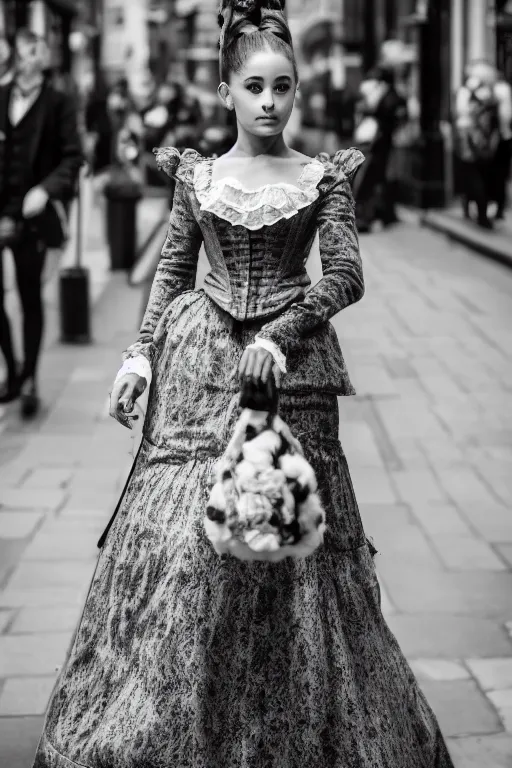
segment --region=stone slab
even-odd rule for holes
[[[56,676],[41,676],[37,677],[11,678],[6,680],[0,695],[0,717],[13,716],[44,715],[51,694],[55,684]]]
[[[24,510],[41,511],[54,511],[64,504],[65,492],[61,490],[43,490],[3,489],[0,501],[0,508]]]
[[[88,562],[78,562],[73,560],[51,562],[35,561],[22,561],[14,571],[7,584],[12,590],[20,589],[65,587],[82,587],[89,582],[93,572],[94,565]]]
[[[397,639],[403,651],[408,658],[442,658],[446,659],[478,657],[512,657],[512,639],[502,625],[494,621],[471,616],[446,615],[435,613],[420,615],[405,615],[397,613],[386,617],[387,624]]]
[[[61,605],[53,607],[38,608],[34,607],[24,608],[18,613],[10,629],[10,634],[36,634],[45,633],[66,632],[74,630],[81,615],[82,611],[82,605],[78,604],[72,605]]]
[[[442,682],[469,679],[470,673],[463,663],[457,660],[445,659],[415,659],[410,662],[411,667],[418,680]]]
[[[447,499],[446,494],[437,480],[435,474],[429,468],[419,469],[391,472],[391,478],[397,489],[401,501],[412,504],[416,502],[427,503],[446,503]]]
[[[44,716],[29,716],[25,717],[0,717],[0,767],[5,768],[31,768],[43,728]]]
[[[508,620],[512,614],[512,573],[483,571],[448,572],[411,564],[400,555],[395,558],[380,558],[378,565],[380,574],[393,602],[399,611],[406,613],[436,613],[487,618],[502,622]],[[375,545],[379,548],[378,538]]]
[[[512,658],[490,658],[488,659],[467,659],[466,663],[472,674],[484,691],[500,690],[505,689],[512,689]]]
[[[53,675],[65,657],[72,637],[72,631],[56,633],[41,633],[37,635],[0,635],[0,677],[10,677],[30,675]]]
[[[431,538],[432,544],[447,569],[455,571],[505,571],[510,570],[507,565],[486,542],[471,536],[440,535]]]
[[[502,725],[497,713],[487,698],[479,689],[476,683],[471,680],[458,680],[446,682],[437,682],[420,680],[420,685],[437,717],[443,733],[446,737],[495,733],[502,730]]]
[[[48,490],[62,489],[66,487],[69,483],[73,474],[71,468],[46,467],[48,468],[37,468],[30,474],[22,484],[23,489],[27,490],[40,489]]]
[[[67,560],[80,561],[87,561],[96,560],[99,552],[97,547],[98,531],[87,528],[79,538],[69,531],[57,531],[53,534],[43,533],[38,533],[32,541],[25,549],[21,558],[21,562],[30,560],[58,562]]]
[[[512,736],[505,733],[500,733],[483,736],[471,736],[463,738],[452,738],[448,740],[448,747],[456,768],[509,768],[512,764]]]
[[[21,539],[28,537],[33,533],[39,524],[44,518],[44,514],[39,512],[13,511],[0,511],[0,539],[10,540]]]

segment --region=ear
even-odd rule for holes
[[[230,110],[230,111],[234,109],[234,105],[232,97],[229,90],[229,86],[223,81],[218,88],[218,94],[222,102],[226,108]]]

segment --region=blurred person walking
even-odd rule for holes
[[[15,44],[15,77],[13,83],[0,89],[0,246],[9,247],[13,255],[17,284],[23,315],[23,339],[24,363],[20,372],[15,359],[9,322],[4,305],[3,286],[0,278],[0,344],[7,367],[7,383],[0,397],[0,402],[9,402],[21,395],[21,413],[28,419],[38,412],[40,404],[37,382],[37,371],[43,332],[44,319],[42,293],[42,275],[47,248],[61,246],[66,236],[66,208],[74,194],[76,181],[82,158],[75,103],[69,95],[54,88],[44,75],[47,53],[45,42],[29,30],[23,29],[17,33]]]
[[[495,92],[496,74],[495,68],[485,62],[474,62],[468,66],[466,80],[456,93],[455,106],[455,152],[459,161],[464,191],[462,197],[464,217],[471,220],[471,203],[475,203],[477,210],[477,224],[483,228],[491,229],[493,225],[488,216],[488,206],[492,198],[493,178],[500,139],[500,128],[498,102]]]
[[[505,78],[504,73],[498,72],[497,81],[494,87],[494,94],[497,101],[499,129],[500,137],[495,159],[493,175],[494,185],[494,193],[492,197],[498,205],[495,216],[496,220],[504,220],[507,203],[507,188],[510,178],[512,158],[512,86]]]
[[[356,106],[357,122],[353,143],[366,155],[366,162],[356,177],[354,184],[357,224],[359,232],[369,232],[374,221],[380,219],[385,227],[396,220],[393,209],[383,203],[387,178],[387,172],[393,146],[393,137],[396,130],[406,115],[406,103],[403,97],[398,94],[394,84],[394,74],[390,68],[378,67],[370,71],[360,87],[360,97]]]

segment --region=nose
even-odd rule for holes
[[[263,98],[263,110],[266,112],[272,111],[274,108],[274,98],[272,90],[264,91]]]

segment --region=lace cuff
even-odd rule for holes
[[[268,351],[273,357],[275,362],[283,374],[287,373],[286,364],[286,358],[277,345],[268,339],[260,338],[257,335],[253,344],[248,345],[248,348],[257,349],[262,348]]]
[[[146,379],[147,383],[147,388],[148,390],[152,379],[152,372],[150,364],[147,358],[143,355],[139,355],[126,359],[118,372],[115,380],[116,382],[123,376],[130,373],[134,373]]]

